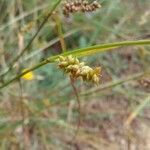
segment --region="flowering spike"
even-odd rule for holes
[[[63,56],[59,56],[58,63],[59,68],[63,70],[64,72],[68,73],[71,77],[75,79],[79,77],[81,77],[83,81],[87,81],[92,82],[97,85],[99,84],[100,77],[101,73],[101,68],[99,67],[97,67],[93,69],[91,67],[87,66],[86,66],[84,62],[80,62],[77,58],[70,55],[65,57]]]
[[[95,1],[91,3],[86,0],[80,1],[82,0],[74,0],[76,1],[69,2],[65,2],[63,8],[63,14],[68,17],[69,15],[69,14],[77,12],[90,12],[95,11],[100,8],[101,8],[101,5],[95,0]]]

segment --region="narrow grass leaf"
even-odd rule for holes
[[[66,56],[70,55],[79,57],[83,56],[87,56],[92,54],[96,54],[96,53],[105,51],[120,47],[127,46],[133,46],[146,45],[150,45],[150,40],[140,40],[136,41],[126,41],[113,43],[98,45],[85,48],[75,50],[71,51],[68,51],[62,54],[61,54],[62,56]],[[34,70],[39,69],[37,68],[44,66],[42,65],[47,65],[45,64],[56,62],[54,61],[61,55],[57,55],[55,56],[49,57],[49,58],[30,68],[24,72],[18,75],[10,80],[6,82],[2,85],[1,84],[0,89],[4,88],[5,87],[14,81],[18,79],[27,73]]]

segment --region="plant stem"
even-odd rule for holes
[[[71,141],[71,143],[74,141],[78,133],[81,122],[81,108],[80,101],[77,89],[76,88],[74,82],[75,84],[74,80],[75,81],[70,75],[70,80],[73,90],[75,94],[78,105],[79,119],[78,120],[77,129],[75,134]]]

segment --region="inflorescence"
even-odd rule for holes
[[[95,11],[100,8],[101,8],[101,6],[96,0],[91,3],[90,3],[86,0],[74,0],[76,1],[69,2],[65,2],[63,8],[63,13],[65,16],[69,16],[69,14],[77,12],[91,12]]]
[[[93,82],[93,83],[98,85],[100,80],[101,72],[101,67],[98,67],[94,68],[94,69],[88,66],[86,66],[84,62],[80,62],[77,58],[70,55],[65,57],[63,56],[59,56],[58,61],[57,59],[59,68],[63,70],[64,72],[69,74],[71,78],[76,79],[80,77],[84,80],[82,81],[88,81]]]

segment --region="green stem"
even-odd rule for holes
[[[79,49],[71,51],[68,51],[62,54],[62,56],[66,56],[70,55],[78,57],[85,56],[93,54],[100,52],[109,50],[120,47],[127,46],[144,45],[150,45],[150,40],[140,40],[138,41],[128,41],[112,43],[99,45],[93,46],[86,48]],[[49,63],[55,62],[55,60],[60,56],[58,55],[50,57],[49,58],[45,60],[34,66],[22,73],[10,80],[5,83],[1,86],[0,85],[0,89],[1,89],[5,87],[14,81],[18,79],[27,73],[34,70],[38,69],[40,67]]]

